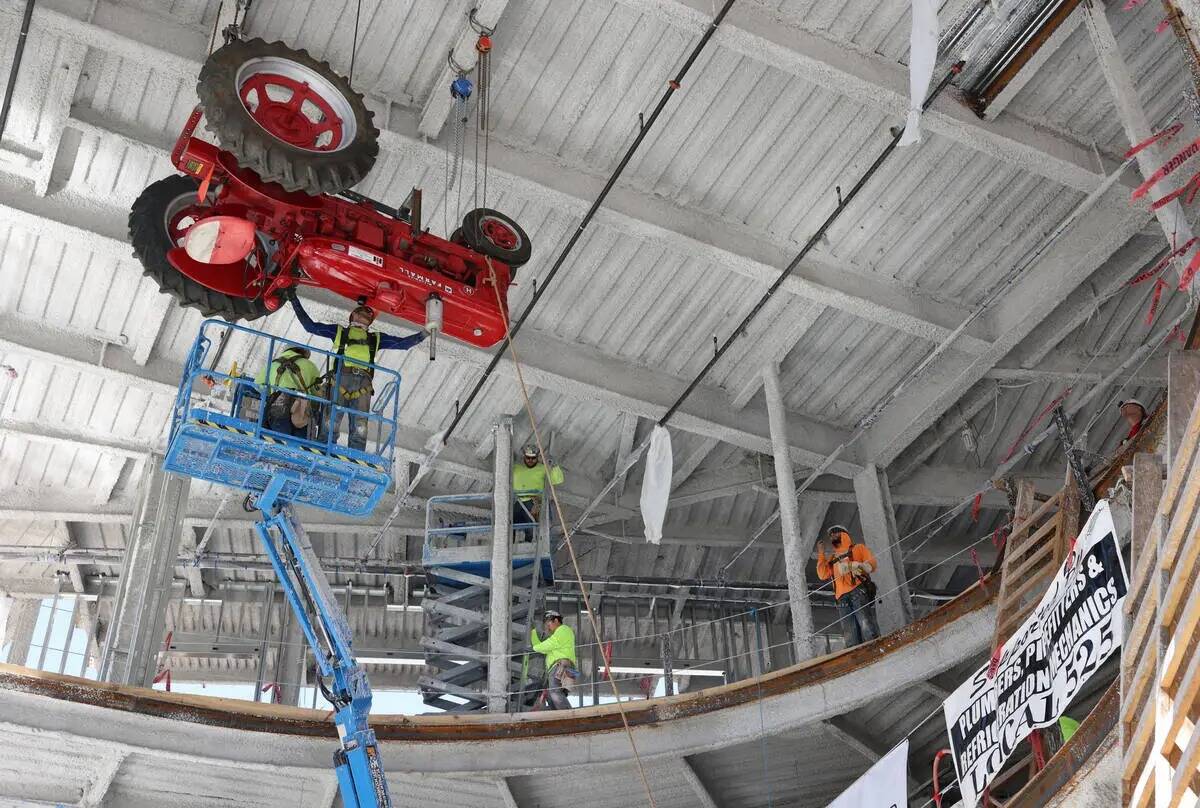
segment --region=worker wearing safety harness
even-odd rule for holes
[[[291,302],[297,318],[307,333],[333,340],[335,352],[342,358],[339,389],[328,397],[338,405],[362,412],[370,411],[373,369],[378,352],[382,350],[408,350],[424,340],[424,333],[401,337],[369,330],[375,318],[375,311],[366,305],[360,305],[351,312],[348,326],[314,322],[301,305],[293,288],[289,288],[287,295]],[[348,442],[350,448],[365,451],[368,426],[368,418],[349,415],[350,431]],[[326,427],[332,429],[335,442],[341,419],[341,412],[336,410],[330,419],[322,418],[320,426],[320,439],[324,439]],[[331,374],[331,384],[336,375],[336,367]]]
[[[817,574],[822,581],[834,579],[835,600],[847,648],[878,638],[879,630],[875,613],[876,586],[869,575],[879,567],[876,558],[865,544],[855,544],[846,528],[841,525],[832,525],[828,531],[833,550],[831,557],[827,557],[824,542],[820,543],[817,562]]]
[[[317,386],[319,373],[316,366],[310,359],[310,350],[300,346],[290,346],[278,354],[268,367],[260,371],[255,378],[255,383],[265,387],[266,399],[264,422],[266,428],[287,435],[307,438],[311,412],[311,402],[303,397],[288,395],[285,390],[297,391],[312,395]]]
[[[561,485],[564,480],[563,470],[551,461],[549,468],[540,462],[537,446],[531,444],[524,447],[521,464],[514,464],[512,474],[512,486],[514,497],[512,520],[513,525],[535,523],[539,520],[543,496],[547,483],[547,476],[552,485]],[[532,531],[528,529],[520,530],[526,541],[532,540]]]
[[[540,639],[536,628],[531,628],[531,642],[533,651],[544,655],[545,660],[543,685],[548,702],[553,709],[569,709],[568,689],[578,677],[574,630],[563,623],[561,612],[548,609],[543,616],[546,639]]]

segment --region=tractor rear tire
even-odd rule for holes
[[[469,211],[464,217],[460,232],[467,245],[476,252],[503,262],[516,274],[516,269],[527,263],[532,257],[532,246],[528,235],[513,219],[493,209],[482,208]]]
[[[256,39],[231,41],[212,53],[203,64],[196,89],[209,127],[223,149],[233,154],[239,165],[256,173],[264,181],[277,183],[287,190],[315,195],[340,193],[361,182],[373,167],[379,152],[379,132],[361,94],[354,91],[347,80],[335,72],[327,62],[317,60],[305,51],[293,49],[282,43]],[[280,128],[273,131],[266,127],[273,121],[259,122],[243,100],[242,90],[248,76],[278,75],[300,87],[337,114],[345,142],[338,145],[321,144],[306,148],[282,138]],[[297,112],[290,122],[300,124],[299,130],[313,123]],[[310,116],[319,110],[316,104],[306,102]]]
[[[136,256],[143,266],[143,274],[153,279],[161,291],[171,295],[183,306],[197,309],[207,317],[218,316],[230,321],[259,319],[269,313],[262,300],[233,297],[207,288],[184,275],[169,262],[166,254],[176,246],[168,233],[167,220],[171,208],[184,196],[195,198],[199,184],[195,179],[182,175],[174,175],[153,183],[142,192],[132,206],[128,221],[131,242]]]

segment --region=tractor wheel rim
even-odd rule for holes
[[[522,245],[522,240],[520,234],[504,221],[492,216],[482,216],[480,222],[480,228],[485,238],[498,248],[508,251],[518,250]]]
[[[270,135],[294,147],[311,152],[337,152],[349,146],[356,137],[356,121],[354,109],[344,94],[319,72],[303,64],[279,57],[262,57],[249,60],[238,69],[235,81],[240,100],[255,122]]]
[[[206,216],[204,212],[209,207],[197,203],[195,191],[190,191],[177,197],[168,204],[164,213],[164,226],[167,237],[173,247],[183,247],[187,232],[191,226]]]

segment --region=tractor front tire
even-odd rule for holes
[[[464,217],[461,229],[456,231],[471,249],[478,253],[503,262],[511,269],[514,277],[517,269],[528,262],[532,255],[531,241],[523,229],[511,217],[492,209],[480,208],[469,211]]]
[[[239,165],[256,173],[264,181],[277,183],[287,190],[315,195],[340,193],[359,183],[372,169],[379,152],[379,132],[361,94],[354,91],[347,80],[335,72],[328,63],[281,43],[255,39],[230,41],[210,55],[200,70],[197,92],[209,127],[223,149],[233,154]],[[310,134],[326,124],[325,110],[338,119],[337,143],[302,145],[305,131]],[[289,90],[307,99],[289,111],[285,102],[255,97],[256,111],[250,110],[250,96],[256,85],[271,99]]]
[[[269,313],[262,300],[233,297],[207,288],[184,275],[169,262],[166,254],[176,246],[169,235],[167,222],[174,207],[186,198],[195,199],[198,188],[197,180],[183,175],[173,175],[149,185],[134,202],[128,220],[130,239],[136,256],[143,266],[143,274],[153,279],[161,291],[171,295],[183,306],[197,309],[207,317],[218,316],[230,321],[259,319]]]

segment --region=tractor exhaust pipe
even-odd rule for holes
[[[444,323],[443,314],[443,301],[437,294],[431,294],[426,301],[426,315],[425,328],[429,336],[429,354],[431,362],[436,359],[436,344],[437,334],[443,330]]]

